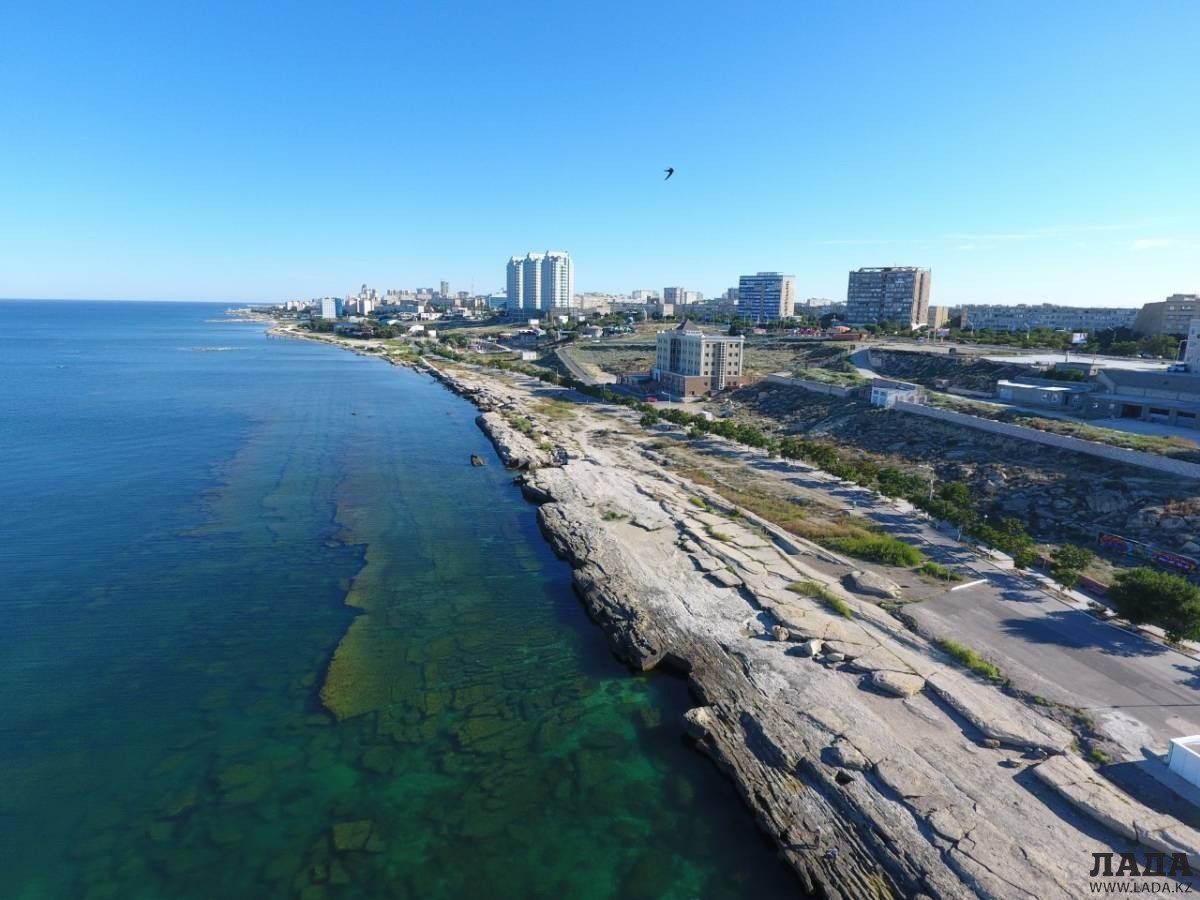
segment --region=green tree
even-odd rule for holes
[[[1094,558],[1094,554],[1091,550],[1071,544],[1064,544],[1054,549],[1051,555],[1051,575],[1057,583],[1068,589],[1074,587],[1078,582],[1079,575],[1091,562]]]
[[[1138,568],[1121,572],[1110,587],[1108,595],[1120,615],[1132,622],[1154,624],[1163,628],[1169,641],[1194,640],[1200,638],[1200,589],[1181,577],[1147,568]]]

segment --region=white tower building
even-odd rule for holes
[[[574,290],[573,264],[568,253],[560,251],[548,251],[541,260],[541,307],[542,311],[565,310],[572,306]]]

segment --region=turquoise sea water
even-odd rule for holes
[[[526,505],[473,423],[474,409],[421,375],[308,342],[265,339],[261,325],[221,322],[221,306],[199,304],[3,303],[0,310],[0,896],[21,898],[498,897],[770,897],[798,894],[798,883],[758,833],[730,785],[680,738],[679,716],[690,704],[678,680],[632,675],[616,662],[570,590],[570,569],[548,550]],[[490,460],[484,469],[469,466],[471,452]]]

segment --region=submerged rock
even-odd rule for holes
[[[332,836],[334,849],[340,852],[345,852],[364,849],[371,835],[373,825],[369,819],[336,823],[332,828]]]

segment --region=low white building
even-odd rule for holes
[[[1169,769],[1193,785],[1200,786],[1200,734],[1171,739],[1167,759]]]
[[[921,389],[917,384],[881,379],[875,379],[872,384],[870,401],[872,405],[887,408],[892,408],[897,401],[913,403],[920,403]]]

